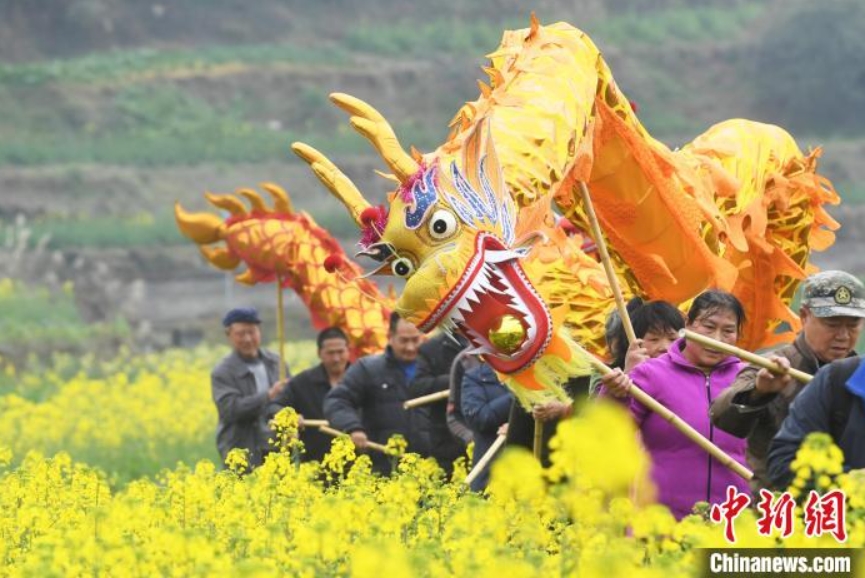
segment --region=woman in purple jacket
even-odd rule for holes
[[[745,365],[738,359],[680,338],[673,343],[665,355],[645,361],[634,368],[629,375],[630,379],[652,397],[668,408],[740,463],[745,464],[746,441],[712,427],[708,411],[713,400],[730,384]],[[748,483],[728,469],[658,415],[650,411],[634,399],[628,399],[628,406],[640,429],[643,442],[652,460],[652,478],[658,490],[658,502],[667,506],[678,520],[688,515],[696,502],[722,503],[725,498],[726,488],[731,485],[743,492],[749,492]],[[745,317],[741,303],[731,294],[711,289],[695,298],[687,317],[686,328],[728,344],[735,344]],[[614,396],[627,395],[628,377],[617,371],[603,381]]]

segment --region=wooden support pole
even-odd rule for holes
[[[403,404],[403,408],[407,410],[448,398],[449,390],[444,390],[408,400]]]
[[[329,426],[329,421],[322,419],[304,419],[303,422],[304,427],[318,428],[324,426],[326,427]]]
[[[277,329],[279,352],[280,361],[279,366],[279,380],[282,381],[286,378],[285,347],[284,315],[283,298],[282,277],[278,274],[276,278],[277,296]]]
[[[595,242],[598,248],[602,264],[614,295],[617,308],[629,343],[633,343],[637,340],[627,309],[607,248],[590,196],[588,188],[584,182],[580,181],[579,183],[587,216],[591,226]]]
[[[329,435],[336,437],[346,435],[344,436],[348,436],[349,434],[335,429],[328,426],[318,426],[320,431]],[[386,454],[390,454],[389,453],[385,445],[370,441],[367,441],[366,447]]]
[[[469,473],[465,479],[464,484],[468,486],[472,483],[489,463],[495,455],[504,444],[506,439],[506,434],[500,434],[493,443],[476,464]]]
[[[795,379],[803,383],[809,383],[813,378],[813,376],[805,372],[792,368],[785,370],[780,366],[768,359],[760,355],[714,339],[686,329],[679,330],[679,336],[696,342],[708,348],[723,352],[737,357],[759,367],[764,368],[777,374],[788,373]]]
[[[538,418],[534,418],[533,455],[539,462],[541,459],[543,436],[543,422]]]
[[[750,480],[754,477],[752,472],[731,457],[670,410],[642,390],[634,383],[629,390],[629,394],[640,403],[650,410],[656,413],[725,466],[746,480]],[[604,376],[614,371],[580,346],[575,344],[595,368]]]

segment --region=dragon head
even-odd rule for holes
[[[542,283],[543,276],[559,267],[564,276],[569,264],[562,262],[561,251],[568,238],[557,228],[549,203],[537,202],[527,207],[518,207],[507,188],[486,120],[482,120],[429,155],[411,155],[402,150],[389,124],[371,106],[348,95],[336,94],[331,97],[337,105],[353,114],[351,124],[375,145],[399,182],[397,190],[390,194],[388,207],[372,207],[350,181],[325,156],[305,144],[295,143],[292,149],[308,163],[319,178],[346,206],[363,232],[360,253],[380,262],[374,273],[395,275],[406,281],[395,310],[426,333],[438,327],[450,332],[460,332],[501,376],[525,372],[551,349],[557,349],[559,357],[572,362],[568,347],[555,347],[555,327],[562,323],[565,311],[552,311],[558,282]],[[529,388],[546,389],[534,379],[529,379]]]
[[[491,140],[485,132],[485,124],[479,124],[462,146],[460,159],[439,156],[420,166],[415,174],[393,195],[386,224],[379,239],[368,248],[381,255],[392,274],[405,279],[405,288],[397,305],[398,311],[426,333],[437,327],[462,333],[498,372],[511,373],[528,366],[542,353],[552,334],[552,322],[549,310],[520,264],[520,259],[532,249],[516,244],[516,207],[506,189]]]

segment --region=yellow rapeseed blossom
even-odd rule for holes
[[[232,448],[227,454],[225,460],[225,464],[228,469],[236,473],[244,472],[247,469],[249,464],[248,460],[249,450],[238,448]]]
[[[587,405],[582,411],[579,419],[566,420],[560,423],[556,437],[550,445],[553,450],[551,475],[556,480],[568,477],[578,484],[602,489],[611,493],[626,493],[636,481],[644,480],[648,472],[648,460],[646,454],[641,450],[636,429],[630,416],[617,404],[605,401]],[[602,435],[603,443],[598,443],[598,434]]]
[[[275,448],[261,467],[246,473],[246,455],[240,449],[229,453],[224,469],[212,449],[215,419],[206,372],[225,350],[203,348],[138,357],[127,351],[114,360],[55,358],[50,367],[22,375],[17,389],[0,399],[0,524],[0,575],[48,576],[265,576],[440,577],[627,576],[669,578],[695,575],[701,547],[727,547],[722,528],[695,514],[677,522],[665,507],[647,502],[638,490],[648,472],[648,459],[639,447],[633,427],[616,408],[592,406],[561,424],[552,444],[551,467],[545,470],[527,451],[507,448],[493,465],[488,494],[470,493],[462,483],[467,471],[463,460],[450,481],[432,459],[405,452],[400,439],[389,440],[396,468],[389,478],[373,474],[369,455],[356,453],[349,436],[337,437],[322,462],[299,463],[293,459],[298,423],[296,411],[283,411],[274,416]],[[794,463],[803,494],[839,487],[847,494],[848,547],[865,547],[865,473],[842,473],[843,458],[829,439],[818,437],[805,442]],[[779,544],[778,538],[759,535],[755,510],[744,510],[734,522],[739,547],[761,547]],[[801,547],[836,547],[834,537],[804,537],[801,508],[794,535],[779,545]]]
[[[401,434],[395,434],[388,439],[386,446],[386,450],[389,455],[396,456],[400,456],[405,453],[408,445],[407,441]]]

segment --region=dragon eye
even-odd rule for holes
[[[449,210],[439,209],[434,212],[429,222],[429,232],[432,237],[437,240],[442,240],[453,236],[457,229],[457,222],[455,217]]]
[[[395,260],[392,265],[392,270],[395,275],[401,277],[405,278],[410,276],[414,271],[414,264],[407,258],[403,257]]]

